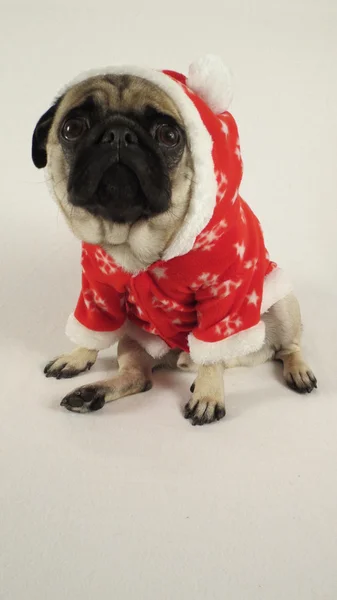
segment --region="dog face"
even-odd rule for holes
[[[90,78],[72,87],[41,117],[34,131],[32,153],[34,164],[38,167],[43,167],[47,164],[55,196],[75,234],[81,239],[90,243],[97,243],[118,252],[118,245],[127,244],[137,259],[153,261],[153,255],[160,253],[179,227],[188,207],[193,176],[193,166],[183,121],[177,108],[171,99],[155,85],[139,77],[124,75],[104,75]],[[149,254],[148,258],[141,256],[144,251]]]

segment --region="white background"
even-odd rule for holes
[[[1,196],[0,251],[1,273],[1,418],[0,510],[1,596],[4,600],[112,600],[237,600],[335,600],[337,596],[337,402],[336,393],[337,275],[336,210],[336,114],[337,10],[335,0],[221,1],[209,0],[199,9],[196,1],[143,2],[78,2],[1,3],[0,59],[1,63]],[[186,71],[190,60],[207,52],[219,53],[236,74],[236,91],[232,111],[239,125],[245,169],[242,193],[262,221],[271,257],[289,272],[301,301],[305,326],[304,351],[319,380],[319,390],[304,399],[284,387],[279,366],[271,363],[252,370],[236,370],[226,374],[227,418],[216,425],[194,428],[180,415],[192,377],[181,373],[157,373],[152,391],[111,404],[98,413],[86,415],[71,414],[58,406],[62,397],[76,385],[100,379],[113,365],[105,355],[90,373],[74,381],[45,380],[41,371],[47,360],[71,347],[64,337],[64,323],[75,302],[79,287],[79,245],[66,227],[43,182],[43,175],[30,164],[30,138],[36,122],[61,87],[82,70],[122,62]]]

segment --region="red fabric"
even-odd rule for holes
[[[194,103],[213,140],[213,160],[218,186],[216,205],[212,218],[196,239],[192,250],[188,253],[165,262],[159,260],[145,271],[133,276],[122,271],[100,247],[84,243],[82,257],[83,272],[81,293],[75,312],[76,320],[92,331],[114,331],[121,327],[127,318],[143,329],[159,336],[171,347],[178,347],[188,352],[187,335],[192,332],[200,341],[215,342],[250,328],[259,322],[264,279],[276,266],[268,258],[259,221],[238,193],[242,175],[242,165],[237,127],[231,114],[226,112],[218,116],[211,111],[202,100],[184,86],[182,76],[169,72],[170,76],[178,80]]]

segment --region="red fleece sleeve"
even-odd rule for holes
[[[119,293],[111,286],[95,281],[89,280],[86,274],[82,272],[82,287],[74,315],[79,322],[90,330],[99,332],[114,331],[120,328],[123,324],[125,320],[124,303],[124,295]]]
[[[69,338],[76,344],[87,348],[99,350],[109,347],[121,337],[122,333],[122,327],[126,319],[125,306],[125,298],[124,294],[117,291],[112,285],[108,285],[99,281],[91,271],[83,268],[82,277],[82,287],[75,311],[69,318],[67,325],[66,332]]]
[[[197,308],[198,325],[189,336],[189,344],[192,359],[196,362],[204,364],[225,361],[238,356],[247,354],[260,348],[264,340],[264,325],[260,320],[260,312],[263,289],[263,274],[251,271],[247,277],[241,270],[240,275],[220,281],[219,276],[206,273],[202,274],[203,281],[201,286],[195,293]],[[233,269],[233,273],[238,272],[238,269]]]

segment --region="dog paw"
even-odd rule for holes
[[[44,369],[44,373],[48,378],[53,377],[57,379],[74,377],[79,374],[91,369],[97,358],[97,352],[93,350],[77,349],[72,353],[63,355],[49,362]]]
[[[219,403],[207,397],[202,399],[196,400],[192,397],[189,402],[185,405],[184,412],[184,417],[190,420],[193,426],[208,424],[221,419],[225,416],[226,412],[224,404]]]
[[[60,405],[64,407],[69,411],[81,413],[85,413],[99,410],[104,407],[107,390],[103,386],[88,385],[76,389],[63,398]]]
[[[284,376],[288,387],[297,392],[303,394],[307,393],[311,393],[313,389],[317,388],[317,380],[315,376],[311,370],[304,364],[302,365],[285,371]]]

